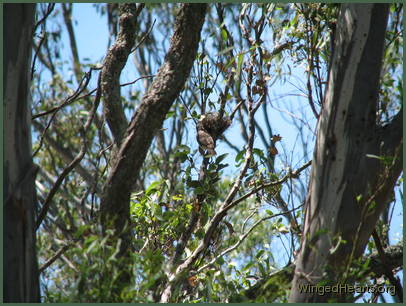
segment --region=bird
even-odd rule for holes
[[[231,119],[227,116],[222,116],[216,112],[211,112],[202,115],[197,123],[196,127],[197,131],[197,140],[199,144],[199,152],[206,157],[210,157],[218,154],[215,151],[216,144],[216,140],[220,138],[225,131],[231,124]]]
[[[213,138],[205,129],[202,128],[197,130],[197,140],[199,144],[199,150],[202,155],[204,155],[204,152],[207,151],[207,154],[204,156],[210,155],[208,156],[213,156],[217,154],[215,150],[215,141]]]
[[[203,118],[198,122],[196,127],[197,129],[197,140],[199,144],[199,150],[202,155],[209,156],[213,156],[217,154],[215,150],[216,143],[214,137],[206,130],[204,125],[203,123],[204,115]],[[207,154],[205,155],[206,150]]]

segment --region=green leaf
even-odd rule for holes
[[[191,150],[189,149],[191,148],[186,145],[178,145],[176,149],[176,151],[184,151],[188,153],[190,153]]]
[[[262,276],[266,276],[267,274],[263,265],[259,262],[258,263],[258,267]]]
[[[162,212],[162,209],[160,205],[158,204],[154,204],[153,207],[153,212],[154,218],[155,216],[157,220],[161,221],[165,220],[163,218]]]
[[[147,196],[148,196],[157,192],[158,190],[158,188],[161,183],[160,181],[156,181],[154,182],[147,188],[146,192],[145,192]]]
[[[227,33],[228,32],[224,29],[221,30],[221,35],[224,42],[226,42],[228,37]]]
[[[175,113],[175,111],[169,111],[166,115],[166,119],[173,117]]]
[[[210,164],[208,168],[209,171],[213,171],[217,170],[217,165],[213,163],[214,164]]]
[[[185,162],[188,158],[188,153],[184,151],[180,152],[176,152],[175,154],[175,158],[176,156],[180,161],[181,163]]]
[[[180,195],[176,195],[172,196],[172,199],[176,201],[179,201],[183,199],[183,195],[179,194]]]
[[[261,160],[264,160],[265,158],[264,152],[260,149],[256,148],[253,148],[253,153],[259,157],[260,157]]]
[[[89,245],[90,244],[98,238],[96,235],[92,235],[88,237],[85,239],[85,245]]]
[[[192,188],[196,188],[200,186],[200,182],[197,180],[190,180],[188,177],[187,183],[186,181],[187,186]]]
[[[203,91],[206,96],[207,94],[207,96],[211,94],[212,90],[211,88],[205,88]]]
[[[94,240],[90,245],[85,251],[84,253],[86,254],[90,254],[93,249],[97,246],[99,242],[98,240]]]
[[[216,261],[217,264],[222,265],[225,263],[225,259],[224,261],[223,257],[219,257]]]
[[[244,59],[244,55],[246,54],[242,53],[239,53],[237,57],[237,74],[239,74],[242,68],[243,61]]]
[[[220,171],[220,170],[229,166],[229,164],[219,164],[217,168],[218,171]]]
[[[261,250],[254,256],[258,259],[263,255],[265,251],[263,250]]]
[[[242,271],[246,271],[255,264],[253,263],[255,262],[251,262],[249,263],[244,267]]]
[[[221,162],[227,157],[228,153],[224,153],[226,154],[222,154],[217,157],[215,163],[219,164]]]
[[[244,149],[240,151],[237,155],[235,159],[235,162],[238,163],[243,160],[246,150],[247,149]]]
[[[88,227],[87,225],[82,225],[80,226],[79,226],[78,230],[74,233],[74,237],[77,238],[81,237]]]
[[[205,190],[200,186],[198,186],[195,190],[196,194],[201,195],[199,194],[204,194],[205,192]]]

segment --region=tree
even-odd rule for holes
[[[34,220],[34,216],[36,204],[35,179],[37,168],[32,162],[31,149],[31,125],[29,113],[31,103],[29,90],[30,82],[30,73],[31,39],[34,27],[35,4],[4,4],[4,34],[6,47],[4,51],[4,110],[5,146],[4,173],[5,177],[4,194],[4,259],[3,263],[4,269],[4,302],[39,302],[39,283]]]
[[[101,209],[106,220],[117,219],[114,229],[118,232],[123,231],[123,225],[130,220],[129,207],[132,187],[138,178],[140,170],[155,133],[161,128],[166,115],[183,86],[188,76],[197,52],[198,43],[200,39],[200,33],[204,20],[206,5],[195,5],[185,4],[180,10],[176,21],[170,47],[162,65],[129,124],[125,124],[124,108],[116,106],[120,96],[118,92],[110,98],[111,91],[119,91],[119,74],[117,74],[117,67],[124,67],[127,58],[122,59],[117,55],[122,50],[117,50],[122,43],[126,44],[128,38],[120,39],[121,32],[133,33],[135,28],[125,29],[126,23],[122,22],[122,29],[118,35],[116,44],[110,50],[103,68],[101,82],[104,97],[106,120],[110,123],[109,125],[116,142],[119,147],[117,154],[112,159],[113,166],[105,185],[101,201]],[[126,47],[128,56],[134,43]],[[119,20],[124,20],[129,17],[122,13]],[[136,8],[129,7],[128,11],[136,12]],[[117,59],[121,59],[121,65],[116,63]],[[125,126],[121,128],[117,126],[118,124]]]
[[[345,283],[353,278],[350,269],[353,261],[361,256],[381,214],[387,205],[389,198],[402,169],[403,115],[401,109],[390,122],[382,127],[377,121],[378,94],[389,6],[385,5],[364,5],[348,4],[341,7],[334,45],[334,50],[325,100],[318,124],[318,133],[312,165],[312,173],[306,203],[305,219],[301,252],[297,260],[290,301],[295,302],[301,301],[310,302],[327,301],[331,296],[318,294],[314,292],[300,292],[299,287],[305,284],[313,285],[325,281],[330,284]],[[353,298],[345,292],[337,298],[344,301]]]
[[[77,27],[75,18],[88,7],[70,4],[39,6],[38,13],[43,19],[41,35],[34,37],[34,64],[33,93],[34,159],[40,166],[36,185],[40,201],[40,210],[36,221],[42,290],[45,301],[110,302],[267,302],[344,300],[342,295],[328,296],[299,292],[306,285],[330,285],[345,279],[347,284],[396,286],[397,298],[401,299],[400,284],[393,270],[402,269],[402,244],[393,244],[393,234],[387,234],[393,223],[393,210],[398,209],[401,178],[402,32],[402,5],[273,4],[98,4],[94,6],[100,17],[107,19],[109,34],[100,24],[98,41],[91,42],[93,51],[103,49],[95,46],[104,38],[109,48],[86,60],[86,43],[79,38],[83,28]],[[345,300],[388,298],[381,294],[370,296],[362,294]],[[386,285],[376,284],[382,276],[389,280]]]

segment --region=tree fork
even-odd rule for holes
[[[188,77],[196,56],[207,5],[203,4],[182,4],[175,21],[175,27],[170,46],[164,61],[151,85],[142,100],[141,104],[133,116],[125,133],[118,149],[112,159],[112,167],[103,189],[101,201],[101,214],[102,226],[106,229],[108,221],[113,221],[113,229],[124,238],[122,246],[123,250],[127,249],[129,244],[129,236],[122,232],[125,224],[129,224],[130,219],[129,212],[130,196],[131,192],[154,136],[161,127],[166,115],[174,101],[181,91]]]

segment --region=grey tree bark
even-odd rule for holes
[[[314,290],[302,290],[306,285],[346,283],[351,285],[350,264],[362,255],[377,221],[402,170],[402,109],[394,118],[391,123],[385,126],[379,126],[376,122],[379,83],[388,13],[388,4],[344,4],[341,9],[338,23],[332,64],[324,103],[318,126],[318,131],[312,164],[312,170],[306,205],[302,246],[296,262],[296,266],[289,302],[323,302],[331,300],[345,301],[351,294],[344,293],[336,295],[328,294],[320,295]],[[385,162],[373,155],[387,158]]]
[[[35,4],[4,4],[4,36],[5,40],[4,57],[4,116],[4,138],[5,142],[4,173],[4,261],[4,302],[39,302],[40,298],[38,269],[36,256],[34,212],[36,199],[34,185],[36,170],[32,160],[31,139],[30,92],[29,94],[31,45],[34,23]]]
[[[174,101],[181,91],[189,74],[196,56],[207,5],[203,4],[182,4],[176,17],[174,33],[171,39],[171,43],[163,64],[158,71],[157,75],[143,98],[140,105],[131,120],[124,134],[120,137],[120,145],[113,158],[111,170],[102,191],[101,206],[102,222],[103,226],[112,221],[114,230],[118,233],[122,232],[125,224],[129,224],[129,211],[130,195],[153,138],[162,125],[166,115]],[[128,244],[126,235],[122,235],[123,240],[122,249],[125,250]]]

